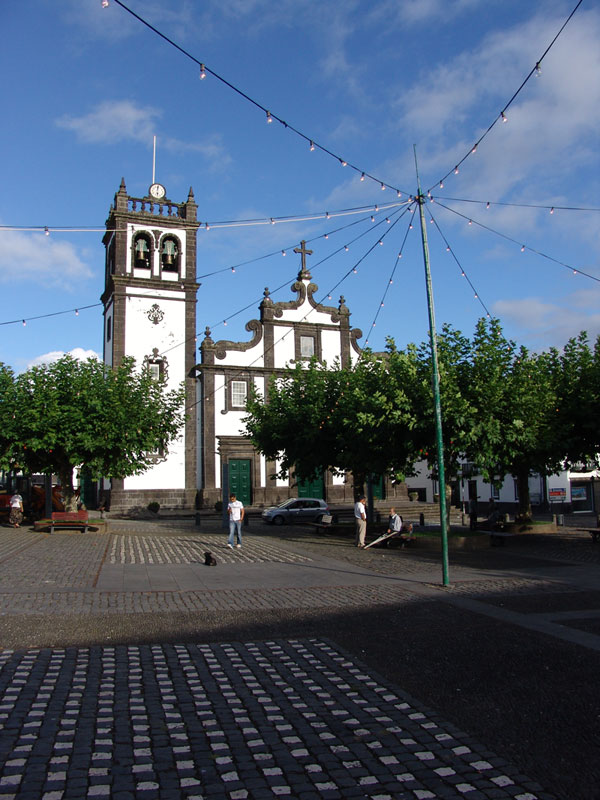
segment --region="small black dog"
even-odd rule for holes
[[[206,566],[214,566],[218,565],[216,560],[213,556],[211,552],[205,552],[204,555],[205,560],[204,562]]]

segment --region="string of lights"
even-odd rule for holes
[[[329,291],[323,294],[322,299],[316,302],[320,305],[323,300],[330,296],[350,275],[357,273],[357,268],[377,246],[382,246],[385,238],[389,235],[395,226],[410,209],[406,208],[401,212],[395,212],[400,215],[392,223],[390,220],[390,226],[366,251],[355,263]],[[205,401],[209,399],[222,389],[227,386],[229,382],[247,373],[248,369],[256,365],[259,361],[263,359],[264,355],[274,349],[276,345],[283,341],[285,338],[293,333],[293,328],[284,333],[250,363],[241,367],[237,372],[225,379],[224,383],[215,388],[213,392],[203,397]],[[305,322],[310,315],[314,310],[312,307],[299,321],[300,323]],[[191,410],[200,403],[200,399],[191,404],[186,406],[186,412]],[[174,348],[171,348],[163,353],[164,354]],[[412,223],[408,226],[412,229]],[[181,346],[181,343],[173,347]],[[212,330],[209,326],[208,331]]]
[[[77,317],[81,311],[92,308],[96,308],[103,305],[101,302],[92,304],[66,310],[51,312],[39,315],[19,319],[0,322],[0,326],[16,324],[21,324],[25,327],[27,322],[74,313]]]
[[[508,123],[508,117],[506,113],[530,79],[535,74],[538,78],[541,74],[541,65],[544,59],[555,43],[584,0],[578,0],[576,5],[550,43],[542,54],[538,59],[519,87],[484,132],[464,156],[457,162],[455,166],[431,186],[427,192],[428,196],[433,188],[438,185],[442,189],[445,180],[453,174],[458,174],[460,166],[470,157],[476,153],[479,146],[482,142],[489,134],[494,127],[501,119],[503,123]]]
[[[392,214],[360,234],[353,239],[342,245],[317,262],[311,265],[311,272],[314,272],[321,265],[341,252],[344,251],[348,252],[351,245],[352,245],[381,225],[388,224],[392,225],[391,220],[394,214]],[[211,331],[222,325],[227,326],[228,322],[250,308],[254,307],[260,303],[261,298],[256,298],[245,306],[232,313],[226,318],[208,326]],[[274,295],[281,290],[289,286],[290,282],[294,276],[288,276],[288,278],[271,291],[269,295]],[[169,348],[163,351],[162,355],[165,355],[175,349],[184,345],[192,340],[186,339],[173,345]],[[331,299],[331,294],[340,284],[350,272],[327,293],[328,299]],[[321,238],[328,238],[327,234],[315,238],[315,241]],[[194,335],[194,341],[197,341],[199,334]],[[257,260],[265,258],[268,256],[260,256]],[[395,213],[397,215],[401,212],[397,209]],[[313,240],[306,240],[308,244]],[[228,267],[226,270],[234,269]],[[341,230],[348,226],[344,226]]]
[[[379,305],[366,337],[365,342],[365,348],[369,343],[369,338],[377,323],[378,318],[385,304],[386,299],[392,285],[395,274],[403,254],[404,247],[410,231],[413,227],[411,222],[409,222],[399,251],[396,257],[395,263],[384,291]]]
[[[210,68],[130,8],[121,0],[113,0],[113,2],[198,66],[200,71],[199,76],[202,81],[209,74],[265,114],[266,121],[269,125],[275,121],[299,137],[309,145],[310,151],[319,150],[334,159],[343,167],[349,168],[360,175],[360,181],[367,179],[379,185],[381,190],[390,189],[396,192],[399,197],[408,193],[374,175],[335,153],[277,115],[271,112],[269,108],[258,101]],[[476,152],[479,145],[489,134],[499,120],[505,123],[509,120],[506,113],[533,75],[539,76],[541,72],[541,64],[584,0],[578,0],[576,5],[542,54],[537,60],[521,84],[488,127],[470,149],[456,164],[453,168],[431,186],[427,194],[437,185],[443,188],[444,182],[450,175],[458,173],[461,165]],[[102,0],[102,7],[107,8],[110,4],[109,0]]]
[[[487,318],[491,318],[491,315],[488,309],[467,273],[464,267],[460,262],[455,252],[449,243],[446,237],[442,231],[437,221],[429,209],[427,210],[430,215],[430,222],[434,224],[446,247],[446,251],[450,253],[460,270],[462,278],[464,277],[472,290],[474,294],[474,298],[480,303],[486,314]]]
[[[521,208],[528,208],[545,210],[552,214],[556,211],[571,211],[594,212],[600,211],[600,207],[592,207],[570,206],[554,204],[555,205],[527,203],[517,203],[501,201],[494,201],[464,198],[460,198],[436,195],[429,194],[429,198],[431,202],[441,200],[474,204],[485,205],[488,209],[492,206],[499,206]]]
[[[467,216],[448,206],[436,200],[438,207],[443,208],[467,221],[469,225],[475,225],[519,246],[522,253],[528,251],[570,270],[574,274],[578,274],[600,283],[600,278],[586,272],[578,267],[575,267],[560,260],[552,257],[535,248],[520,242],[512,237],[497,230],[485,224]]]
[[[384,213],[391,208],[397,208],[407,205],[408,201],[401,203],[397,203],[381,206],[377,205],[368,208],[373,210],[373,213],[347,224],[306,240],[309,244],[323,238],[327,239],[339,232],[347,229],[366,221],[368,218],[374,223],[376,215]],[[287,251],[292,249],[296,243],[280,250],[274,251],[248,260],[224,267],[196,277],[196,280],[198,280],[228,271],[234,271],[238,268],[280,254],[283,256],[287,255]],[[333,212],[330,217],[337,216]]]

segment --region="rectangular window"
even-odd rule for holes
[[[300,337],[300,353],[302,358],[310,358],[315,355],[315,341],[314,337],[310,336],[304,336],[304,335]]]
[[[153,379],[158,381],[161,376],[161,367],[160,363],[150,363],[149,368],[150,374]]]
[[[518,482],[515,478],[514,480],[514,497],[515,501],[518,501],[519,499],[518,488]]]
[[[108,317],[106,321],[106,340],[108,343],[111,339],[112,331],[112,317]]]
[[[231,403],[233,408],[245,408],[247,397],[247,381],[234,381],[231,382]]]
[[[500,492],[499,488],[495,485],[491,485],[491,495],[493,499],[498,500],[500,499]]]

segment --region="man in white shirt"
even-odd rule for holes
[[[355,547],[364,548],[366,536],[366,513],[365,506],[366,498],[362,496],[357,499],[354,508],[354,512],[356,529],[355,538]]]
[[[244,508],[242,503],[236,499],[236,495],[231,493],[228,506],[229,524],[229,531],[228,547],[233,549],[234,547],[241,548],[242,542],[242,535],[241,528],[244,517]],[[237,532],[237,545],[235,542]]]

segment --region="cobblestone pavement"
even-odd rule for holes
[[[358,550],[346,539],[320,536],[305,529],[272,530],[258,524],[244,534],[243,548],[230,551],[220,527],[196,529],[190,523],[153,526],[139,523],[128,532],[123,526],[111,533],[51,535],[0,528],[0,633],[10,630],[11,649],[0,650],[0,797],[53,800],[64,798],[266,798],[285,796],[300,800],[360,798],[446,798],[535,800],[551,796],[521,773],[532,771],[548,790],[562,785],[562,800],[595,800],[593,768],[577,751],[569,763],[577,764],[578,791],[564,790],[559,762],[581,724],[591,742],[596,700],[587,690],[600,644],[600,592],[595,592],[600,549],[588,536],[574,534],[530,544],[450,554],[452,585],[442,588],[440,554],[411,548]],[[502,680],[503,696],[469,687],[462,677],[512,663],[521,646],[528,662],[557,665],[544,683],[543,708],[560,707],[560,728],[550,734],[564,743],[555,757],[551,739],[546,747],[522,731],[522,748],[509,741],[533,690]],[[552,688],[574,664],[581,698],[572,719]],[[397,684],[447,707],[446,719],[465,719],[466,729],[480,732],[471,738],[407,695]],[[450,675],[473,709],[434,687],[439,678],[429,664]],[[449,661],[435,650],[451,625],[458,625],[449,636],[464,640],[460,648],[447,647]],[[505,716],[513,721],[502,737],[477,716],[478,702],[501,728]],[[66,646],[28,649],[28,629],[47,644]],[[185,575],[186,590],[167,590],[156,587]],[[203,565],[205,551],[213,551],[219,564],[213,569]],[[107,590],[113,575],[126,576],[121,589]],[[256,639],[254,621],[260,629],[285,632]],[[492,629],[501,642],[498,663],[490,638]],[[134,637],[130,639],[117,634],[126,619]],[[367,659],[385,671],[385,679],[364,664]],[[214,639],[193,638],[204,627]],[[95,643],[84,647],[68,646],[75,641]],[[60,628],[59,638],[51,639],[52,627]],[[405,666],[396,670],[392,653]],[[179,621],[185,638],[176,639]],[[479,744],[489,736],[495,747]]]
[[[2,654],[0,684],[4,696],[0,706],[2,770],[0,797],[80,798],[84,797],[189,798],[377,798],[383,800],[442,798],[513,798],[520,800],[550,799],[540,786],[394,687],[370,675],[364,667],[327,642],[315,639],[215,645],[187,645],[49,650]]]

